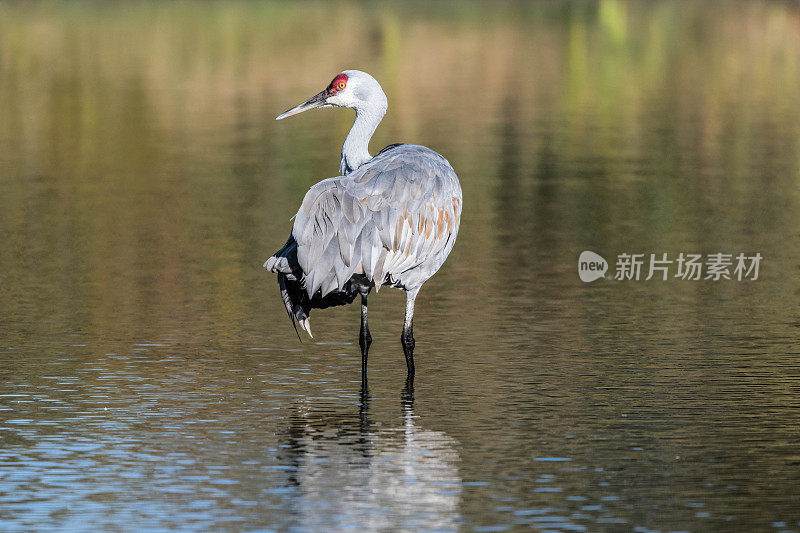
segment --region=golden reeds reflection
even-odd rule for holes
[[[502,290],[486,282],[510,254],[524,265],[536,260],[530,253],[556,252],[544,269],[560,268],[585,237],[596,247],[620,248],[630,235],[653,246],[701,246],[727,242],[758,224],[738,247],[780,242],[785,228],[796,224],[800,59],[797,12],[786,6],[744,3],[726,13],[672,3],[640,5],[606,1],[594,6],[503,5],[489,20],[478,5],[449,4],[447,18],[420,16],[402,5],[368,9],[345,3],[321,11],[315,3],[293,8],[278,4],[207,6],[134,4],[125,9],[74,4],[4,4],[0,21],[0,105],[7,237],[15,254],[5,252],[6,276],[49,290],[54,312],[67,319],[73,307],[68,285],[93,302],[85,320],[104,332],[117,329],[122,314],[146,323],[154,310],[168,320],[189,301],[220,311],[217,322],[253,313],[242,297],[258,279],[248,269],[279,243],[305,187],[335,172],[336,153],[351,116],[346,112],[321,112],[290,124],[273,124],[274,111],[317,89],[330,74],[348,66],[361,66],[378,75],[390,96],[390,111],[373,145],[403,140],[429,144],[448,156],[460,172],[468,208],[462,233],[474,245],[457,248],[445,286],[466,279],[477,290]],[[5,293],[5,308],[25,295],[12,289]],[[359,29],[337,33],[334,47],[326,36],[332,27]],[[557,233],[542,227],[546,220],[561,225]],[[514,241],[498,240],[493,224]],[[29,266],[47,253],[37,274]]]

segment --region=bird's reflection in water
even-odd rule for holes
[[[367,381],[362,382],[358,415],[354,412],[322,411],[300,408],[293,412],[286,434],[282,463],[291,466],[287,473],[287,487],[293,495],[288,502],[290,508],[287,518],[294,526],[315,531],[344,529],[389,530],[428,529],[457,530],[461,482],[457,468],[458,455],[455,449],[456,441],[444,433],[419,427],[414,416],[414,398],[413,377],[409,377],[401,393],[401,424],[373,424],[370,414],[370,396]]]

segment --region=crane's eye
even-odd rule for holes
[[[335,94],[342,90],[346,87],[348,79],[348,75],[342,73],[333,79],[327,89],[329,94]]]

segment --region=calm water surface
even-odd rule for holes
[[[800,228],[800,11],[793,3],[636,3],[605,1],[596,3],[387,5],[220,3],[8,3],[0,9],[0,530],[120,530],[649,531],[800,531],[800,372],[798,368]],[[464,190],[464,219],[453,255],[419,295],[416,322],[418,376],[409,384],[399,343],[404,295],[388,289],[370,300],[373,342],[368,387],[361,384],[357,307],[314,313],[314,341],[298,342],[282,308],[274,278],[261,269],[262,261],[283,243],[298,205],[310,184],[334,174],[352,112],[327,109],[275,124],[273,116],[321,89],[340,69],[367,69],[383,83],[391,109],[373,141],[373,150],[396,140],[425,144],[444,154],[458,171]],[[761,253],[764,258],[757,281],[579,281],[576,257],[588,248],[613,261],[619,253]]]

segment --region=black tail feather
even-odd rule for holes
[[[286,287],[286,278],[285,274],[281,273],[278,276],[278,281],[281,294],[287,313],[291,321],[296,334],[302,344],[302,339],[297,328],[295,317],[293,311],[294,305]]]
[[[278,274],[278,282],[282,299],[298,338],[302,341],[296,323],[308,319],[312,308],[322,309],[351,303],[359,293],[363,291],[365,286],[369,291],[367,279],[363,275],[354,275],[345,285],[342,290],[331,292],[323,297],[319,291],[310,299],[304,287],[305,275],[300,267],[297,257],[297,243],[291,234],[285,245],[271,257],[267,261],[264,266],[269,270]]]

